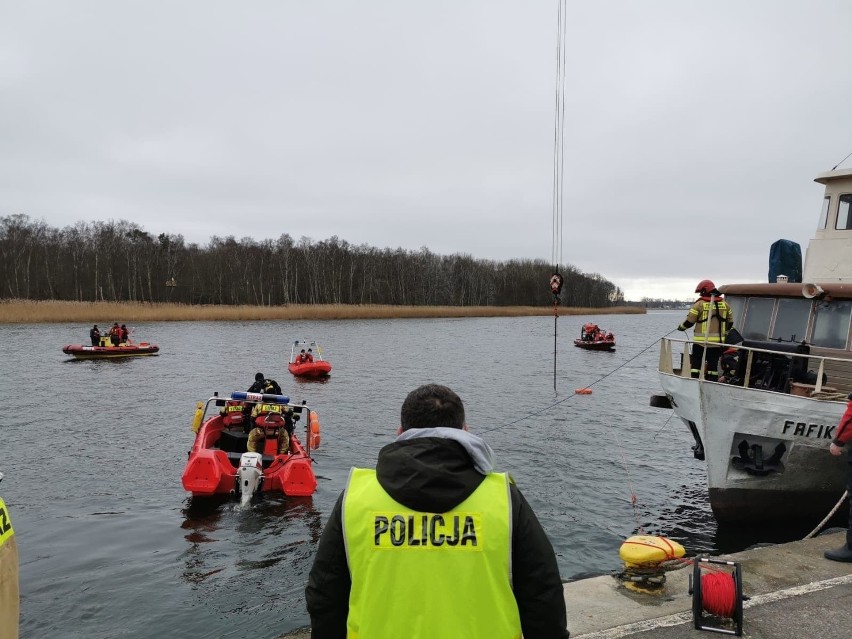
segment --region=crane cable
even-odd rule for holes
[[[563,208],[564,127],[565,113],[564,97],[565,93],[565,60],[566,56],[565,45],[566,21],[566,0],[557,0],[558,9],[557,24],[556,68],[554,126],[553,175],[552,200],[552,248],[551,259],[553,266],[553,273],[550,279],[550,286],[553,297],[554,323],[553,382],[555,393],[557,389],[557,368],[556,364],[558,343],[557,339],[558,307],[561,302],[561,292],[564,281],[559,271],[562,260]]]

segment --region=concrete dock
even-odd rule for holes
[[[743,594],[750,599],[744,602],[742,636],[751,639],[852,639],[852,564],[828,561],[822,556],[825,550],[841,546],[845,540],[845,533],[833,533],[806,540],[752,549],[736,554],[714,557],[739,563],[742,571]],[[626,637],[645,639],[674,639],[715,636],[719,633],[694,629],[691,596],[688,592],[690,568],[667,572],[662,594],[649,595],[632,593],[614,576],[602,576],[564,584],[564,590],[572,639],[615,639]],[[310,637],[309,629],[302,629],[284,636],[293,639],[306,639]]]

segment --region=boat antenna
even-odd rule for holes
[[[852,156],[852,152],[850,152],[847,156],[833,167],[832,166],[832,170],[834,170],[844,162],[851,156]]]
[[[565,91],[565,49],[566,17],[567,13],[565,0],[558,0],[555,100],[552,205],[552,253],[553,273],[550,279],[550,286],[553,297],[554,323],[553,381],[555,393],[557,389],[557,338],[558,308],[561,301],[561,293],[564,280],[559,271],[562,262],[563,204],[564,129],[565,111],[564,99]]]

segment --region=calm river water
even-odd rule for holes
[[[149,323],[135,326],[135,339],[159,344],[160,356],[118,361],[70,361],[60,350],[65,343],[87,342],[88,326],[73,324],[0,326],[4,354],[0,393],[9,407],[0,423],[0,470],[7,474],[0,488],[12,514],[21,556],[22,638],[205,637],[270,638],[308,624],[303,590],[319,535],[352,465],[373,465],[380,447],[392,441],[404,395],[421,383],[438,382],[454,388],[464,400],[471,431],[483,435],[496,452],[499,470],[510,470],[548,532],[564,578],[619,569],[618,549],[623,539],[640,530],[680,540],[690,554],[728,552],[761,541],[787,541],[808,531],[719,531],[707,503],[703,463],[691,458],[691,437],[670,412],[649,407],[649,395],[658,391],[656,341],[681,322],[683,311],[620,316],[560,317],[556,392],[553,381],[553,317],[517,318],[221,323]],[[319,489],[311,499],[264,495],[243,512],[231,501],[191,500],[179,480],[193,437],[190,427],[196,401],[249,387],[257,370],[278,380],[286,394],[317,409],[322,425],[322,448],[315,453]],[[317,338],[335,369],[324,383],[293,380],[285,367],[293,339]],[[588,352],[572,346],[581,324],[589,319],[616,333],[619,345],[615,353]],[[573,395],[574,389],[594,383],[592,395]],[[104,317],[103,326],[123,319]]]

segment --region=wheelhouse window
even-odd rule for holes
[[[775,301],[775,298],[763,298],[753,297],[748,299],[743,326],[741,332],[742,336],[746,339],[755,340],[766,340],[768,336],[771,317]]]
[[[742,318],[747,298],[736,296],[726,296],[725,300],[731,308],[733,316],[733,326],[739,330],[742,325]]]
[[[852,318],[852,301],[837,301],[835,302],[817,302],[815,309],[815,318],[811,343],[816,346],[830,348],[842,349],[846,348],[849,334],[850,322]]]
[[[818,230],[826,228],[827,224],[827,218],[831,200],[830,196],[826,196],[823,201],[822,208],[819,220]]]
[[[839,197],[838,212],[836,227],[837,230],[848,230],[852,229],[852,216],[850,216],[850,207],[852,204],[852,194],[844,194]]]
[[[794,342],[802,342],[807,336],[808,321],[813,301],[806,299],[793,299],[781,298],[778,302],[775,320],[771,333],[771,339]]]

